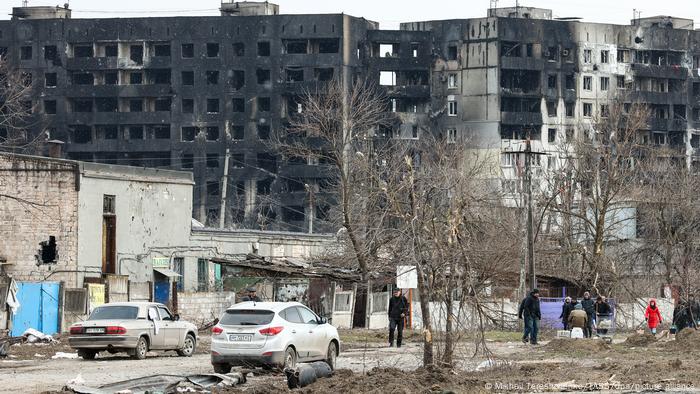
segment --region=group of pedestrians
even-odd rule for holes
[[[570,330],[574,328],[580,328],[583,332],[584,337],[588,338],[592,337],[594,326],[599,334],[607,334],[609,327],[608,321],[612,318],[613,310],[605,296],[599,295],[594,302],[589,291],[585,291],[583,298],[579,303],[576,297],[566,297],[559,317],[565,330]]]

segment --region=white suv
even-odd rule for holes
[[[326,360],[333,369],[340,347],[340,342],[337,329],[303,305],[297,302],[242,302],[231,307],[223,313],[217,325],[212,328],[211,361],[216,373],[228,373],[233,365],[243,365],[288,368],[294,368],[297,362]]]

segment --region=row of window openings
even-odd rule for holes
[[[137,71],[82,72],[70,74],[70,82],[74,85],[116,85],[171,84],[171,73],[169,69],[156,69],[145,72]],[[233,89],[239,90],[245,86],[245,72],[241,70],[230,70],[229,74],[228,83]],[[304,69],[299,67],[286,67],[285,72],[285,82],[302,82],[306,79]],[[314,80],[323,82],[332,80],[334,76],[334,68],[314,68]],[[271,71],[267,69],[256,69],[256,82],[260,85],[269,84],[271,80]],[[207,85],[218,85],[220,81],[220,72],[216,70],[204,71],[204,77]],[[195,86],[195,71],[181,71],[181,85],[186,86]],[[57,73],[45,73],[45,87],[57,87]]]
[[[171,139],[171,127],[168,125],[129,125],[120,127],[122,131],[121,135],[123,139],[135,140],[152,139]],[[186,142],[194,142],[197,137],[200,133],[205,141],[218,141],[220,138],[220,128],[216,126],[197,127],[193,126],[185,126],[181,128],[181,141]],[[69,129],[73,135],[72,142],[77,143],[89,143],[93,141],[93,127],[86,125],[70,125]],[[98,125],[94,127],[96,139],[109,140],[114,140],[119,139],[120,133],[119,134],[120,126],[114,125]],[[231,126],[231,138],[235,141],[245,140],[245,130],[244,126]],[[271,133],[271,127],[268,125],[256,125],[258,139],[265,140],[270,139]]]
[[[71,112],[83,113],[100,112],[170,112],[172,107],[172,99],[168,97],[164,98],[143,98],[119,99],[110,97],[110,98],[82,98],[69,99]],[[212,114],[221,113],[220,99],[214,98],[208,98],[206,101],[206,112]],[[195,113],[195,100],[190,98],[183,98],[181,101],[181,109],[182,113],[189,114]],[[231,101],[231,111],[234,113],[245,113],[245,98],[233,98]],[[257,103],[257,110],[263,112],[269,112],[271,109],[271,98],[267,97],[258,97],[255,102]],[[56,100],[45,100],[45,113],[50,114],[56,114]],[[297,112],[301,112],[299,103],[293,108]]]

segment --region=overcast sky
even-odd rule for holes
[[[398,22],[422,20],[457,18],[484,17],[490,4],[490,0],[279,0],[274,2],[280,5],[281,13],[289,14],[304,13],[337,13],[342,12],[380,22],[382,28],[387,29],[398,28]],[[696,27],[700,27],[700,0],[531,0],[527,1],[523,0],[520,5],[525,5],[552,9],[555,17],[581,17],[590,22],[628,24],[633,15],[633,9],[642,10],[642,17],[657,15],[670,15],[694,19],[696,23]],[[217,15],[220,0],[108,0],[70,0],[74,18],[148,16],[200,15]],[[66,0],[29,0],[29,5],[50,5],[63,4]],[[499,0],[498,7],[515,6],[515,0]],[[21,6],[21,0],[2,0],[1,3],[13,6]],[[2,15],[6,20],[9,15]]]

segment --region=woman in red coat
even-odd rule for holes
[[[656,330],[659,324],[661,323],[662,319],[660,312],[655,299],[650,299],[649,303],[646,309],[645,316],[649,328],[652,334],[656,335]]]

